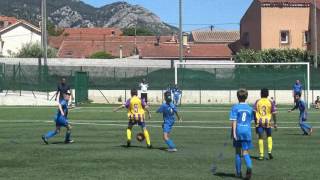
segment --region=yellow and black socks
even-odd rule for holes
[[[152,145],[151,144],[150,137],[148,130],[145,129],[144,132],[145,139],[148,146]]]
[[[127,141],[129,141],[130,142],[132,138],[132,130],[128,128],[127,131]]]
[[[269,137],[267,137],[268,145],[268,153],[271,154],[272,153],[273,141],[271,136]]]
[[[259,139],[258,141],[259,145],[259,149],[260,157],[264,157],[264,143],[263,139]]]

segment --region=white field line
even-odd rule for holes
[[[104,126],[123,127],[127,127],[127,124],[125,123],[121,124],[113,123],[103,123],[85,122],[81,122],[71,121],[70,124],[77,125],[85,125],[100,126]],[[230,129],[230,126],[190,126],[176,125],[173,127],[177,128],[181,128],[198,129]],[[54,124],[54,122],[53,121],[43,120],[13,120],[5,121],[1,120],[0,122],[3,123],[13,123],[11,122],[18,123],[47,123]],[[280,126],[279,129],[298,129],[301,128],[297,126],[293,127],[284,126]],[[163,126],[159,125],[147,125],[147,127],[161,128]],[[319,129],[320,127],[320,126],[315,126],[314,129]],[[253,129],[255,128],[253,127],[252,127]]]
[[[228,120],[215,120],[211,121],[207,120],[207,121],[200,120],[198,121],[182,121],[181,123],[177,121],[175,122],[175,126],[181,124],[188,123],[193,124],[191,123],[206,124],[228,124],[231,122]],[[70,123],[80,123],[84,122],[93,123],[123,123],[127,124],[128,122],[128,120],[71,120]],[[52,120],[30,120],[26,119],[16,120],[6,120],[0,119],[0,123],[26,123],[31,122],[29,123],[38,122],[55,122]],[[282,123],[281,121],[276,123],[281,124],[298,124],[298,120],[297,122],[291,121],[292,122],[287,121],[283,121]],[[146,123],[163,123],[163,121],[155,120],[146,120]],[[316,122],[317,121],[307,121],[308,123],[313,124],[320,124],[320,121]]]

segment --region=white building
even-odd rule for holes
[[[7,57],[11,56],[16,53],[21,49],[24,44],[33,43],[40,43],[41,41],[41,33],[40,29],[24,21],[19,21],[5,28],[0,30],[0,56],[3,56]]]

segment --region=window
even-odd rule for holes
[[[311,42],[310,35],[310,31],[306,31],[303,33],[304,43],[305,44],[309,44]]]
[[[289,44],[289,40],[290,36],[289,31],[285,30],[287,31],[281,31],[280,34],[280,43],[283,44]]]
[[[250,44],[249,33],[248,32],[244,32],[241,38],[241,41],[244,46],[249,46]]]
[[[4,21],[0,21],[0,28],[3,28],[4,26]]]

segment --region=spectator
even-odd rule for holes
[[[315,108],[318,109],[320,108],[320,96],[317,96],[317,99],[315,101]]]
[[[60,83],[58,84],[57,89],[55,96],[55,101],[57,101],[57,97],[59,97],[59,102],[64,99],[64,94],[69,93],[70,93],[71,100],[68,102],[72,102],[73,96],[72,97],[72,92],[70,87],[66,82],[66,78],[62,78]]]
[[[146,79],[142,79],[142,81],[139,85],[139,86],[141,89],[141,99],[145,101],[147,104],[148,102],[148,90],[149,86],[147,82],[146,83]]]

